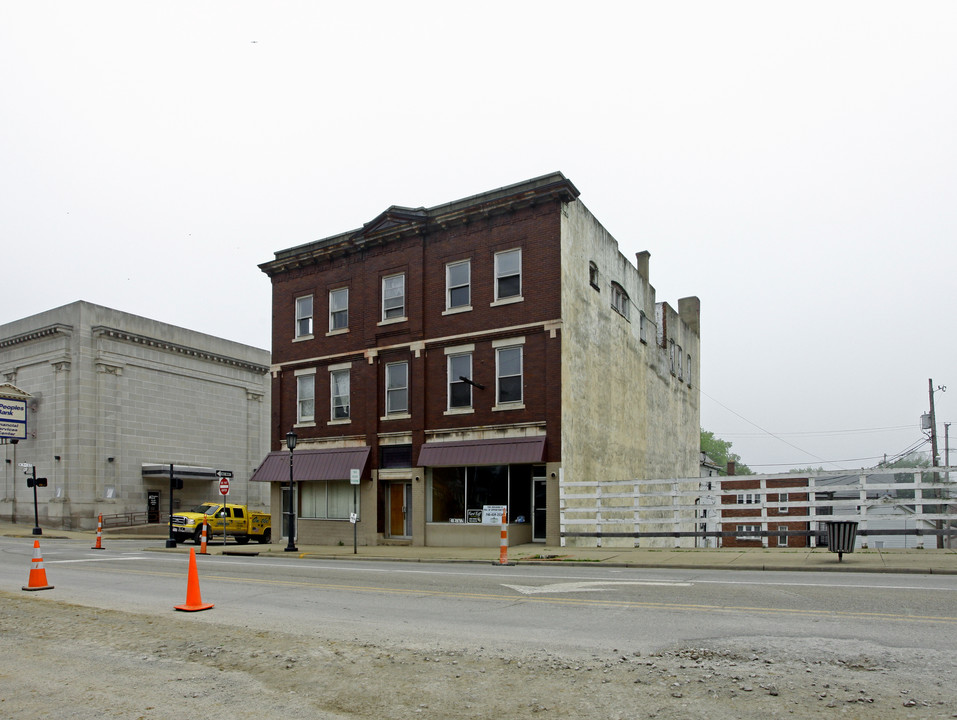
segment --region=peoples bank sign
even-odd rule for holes
[[[27,436],[27,413],[26,400],[13,399],[0,397],[0,438],[11,440],[25,440]]]

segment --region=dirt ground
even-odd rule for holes
[[[833,640],[823,654],[819,642],[803,644],[792,639],[749,638],[730,645],[675,648],[647,656],[616,647],[607,656],[562,654],[545,651],[516,655],[505,648],[466,649],[425,643],[414,648],[384,639],[374,642],[221,626],[192,614],[175,612],[159,617],[70,605],[41,594],[0,593],[0,718],[53,720],[107,718],[138,720],[245,718],[379,718],[575,718],[684,720],[690,718],[730,719],[809,718],[957,718],[954,662],[927,652],[893,651]]]

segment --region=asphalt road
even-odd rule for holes
[[[643,652],[701,641],[744,636],[789,638],[806,643],[813,638],[859,640],[891,648],[925,648],[953,654],[957,649],[957,576],[896,575],[627,569],[580,565],[498,567],[490,564],[433,564],[315,559],[277,556],[250,557],[197,555],[197,571],[203,601],[215,603],[213,610],[188,615],[191,622],[211,622],[257,629],[301,630],[363,641],[385,636],[414,645],[440,640],[466,648],[484,643],[569,652]],[[155,551],[143,540],[111,540],[109,550],[91,551],[89,541],[43,540],[42,551],[48,581],[55,589],[36,593],[37,598],[150,614],[170,614],[186,597],[188,553]],[[21,538],[0,538],[0,588],[14,592],[27,583],[33,552],[32,542]]]

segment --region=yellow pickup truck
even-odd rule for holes
[[[171,528],[175,539],[182,541],[192,539],[196,544],[200,544],[204,515],[208,524],[207,540],[223,536],[225,523],[225,534],[234,538],[238,544],[247,544],[251,538],[263,544],[271,542],[271,517],[269,513],[248,511],[246,506],[226,503],[225,508],[222,503],[205,502],[187,511],[175,513],[171,519]]]

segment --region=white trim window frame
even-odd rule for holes
[[[448,379],[448,410],[472,408],[472,387],[470,383],[460,379],[464,377],[472,381],[472,352],[452,354],[447,356]]]
[[[382,321],[398,320],[406,318],[405,303],[406,299],[405,286],[405,273],[400,273],[382,277]]]
[[[300,338],[313,337],[313,296],[311,295],[296,297],[295,320],[295,338]]]
[[[350,419],[350,369],[346,368],[330,369],[330,382],[331,416],[331,421],[340,421]]]
[[[748,524],[746,525],[736,525],[737,540],[756,541],[761,541],[761,526],[758,524]],[[750,535],[745,533],[757,533],[754,535]]]
[[[408,414],[409,365],[407,361],[386,364],[385,371],[386,415]]]
[[[777,547],[788,547],[789,536],[780,534],[777,537]],[[787,525],[779,525],[777,529],[779,533],[783,533],[788,532],[789,528]]]
[[[446,310],[462,310],[471,309],[471,259],[466,259],[446,264]]]
[[[495,287],[495,301],[518,299],[522,298],[522,248],[513,249],[496,253],[494,257]]]
[[[518,404],[523,403],[523,350],[522,345],[507,347],[496,348],[496,397],[497,405]]]
[[[329,293],[329,332],[342,331],[348,329],[349,321],[349,289],[346,287],[333,289]]]
[[[315,371],[310,371],[296,376],[297,386],[297,423],[309,423],[315,421]]]

